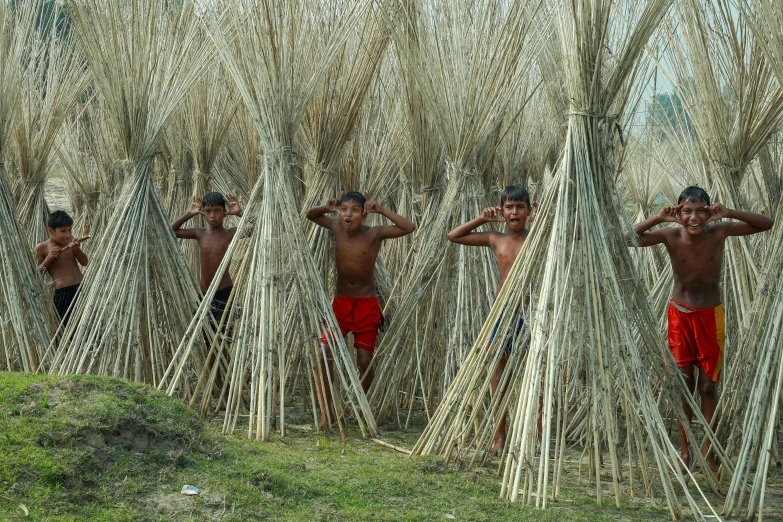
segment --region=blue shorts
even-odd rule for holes
[[[512,352],[514,336],[520,334],[524,326],[524,318],[521,311],[518,309],[516,313],[519,317],[515,331],[507,336],[507,338],[504,350],[505,354],[510,354]],[[489,340],[490,346],[494,340],[502,320],[504,311],[500,316],[495,324]]]

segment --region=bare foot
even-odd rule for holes
[[[710,469],[716,476],[716,478],[719,474],[720,467],[715,462],[711,456],[705,458],[706,462]]]
[[[691,462],[691,458],[690,450],[683,450],[680,455],[680,459],[683,461],[679,463],[680,471],[687,477]]]
[[[500,434],[496,436],[495,442],[493,446],[490,451],[491,455],[492,454],[500,455],[505,445],[505,436]]]
[[[318,426],[319,431],[330,431],[331,426],[327,419],[326,415],[322,414],[320,417],[319,421]],[[334,419],[334,417],[332,414],[332,418]]]

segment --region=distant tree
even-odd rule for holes
[[[44,0],[41,4],[39,12],[36,18],[36,29],[40,32],[46,32],[51,31],[53,24],[56,25],[58,37],[62,38],[70,36],[71,26],[71,17],[66,5],[60,0]],[[12,11],[16,9],[18,5],[21,5],[28,0],[10,0],[10,6]]]
[[[647,112],[648,116],[647,121],[648,125],[653,128],[659,141],[665,141],[667,136],[673,133],[681,135],[693,135],[694,131],[691,119],[683,105],[682,100],[676,92],[665,93],[657,94],[650,103],[648,101]]]

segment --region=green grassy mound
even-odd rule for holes
[[[179,402],[144,386],[113,379],[84,376],[72,377],[50,377],[8,373],[1,373],[0,381],[0,493],[26,504],[35,518],[47,515],[72,515],[82,517],[100,515],[106,505],[131,496],[146,484],[153,484],[172,471],[185,467],[192,456],[212,454],[219,445],[215,439],[206,435],[202,419]],[[0,505],[0,517],[21,513],[6,502]]]
[[[291,426],[285,437],[276,436],[266,443],[245,440],[240,432],[228,437],[219,434],[220,417],[214,423],[205,421],[178,401],[143,386],[116,379],[89,377],[53,377],[0,372],[0,521],[24,514],[14,503],[24,503],[31,513],[27,520],[153,521],[168,520],[520,520],[580,521],[603,520],[669,519],[659,501],[620,510],[609,507],[598,509],[593,498],[572,496],[545,512],[498,500],[500,481],[493,467],[464,472],[433,457],[411,459],[361,438],[356,430],[348,430],[345,442],[336,434],[324,435],[313,432],[311,414],[299,405],[285,408]],[[411,446],[420,427],[408,433],[389,431],[383,436],[397,445]],[[202,495],[191,497],[179,493],[184,484],[197,485]]]

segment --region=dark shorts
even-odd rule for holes
[[[504,351],[507,354],[511,354],[515,335],[519,335],[522,331],[524,326],[524,319],[522,311],[518,309],[514,314],[519,316],[516,326],[515,331],[507,335]],[[489,344],[491,345],[496,336],[505,312],[505,309],[501,314],[494,326],[493,330],[490,337]]]
[[[67,325],[70,314],[69,310],[77,295],[80,285],[80,284],[74,285],[58,289],[56,289],[53,299],[55,307],[61,320],[63,325]]]
[[[216,292],[211,302],[211,312],[216,326],[220,324],[221,319],[226,311],[228,304],[229,298],[233,289],[233,284],[217,291]],[[227,318],[226,323],[227,325]]]

